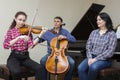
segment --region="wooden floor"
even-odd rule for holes
[[[35,78],[34,77],[30,77],[30,78],[27,79],[29,80],[35,80]],[[63,78],[59,78],[56,80],[65,80]],[[72,78],[72,80],[80,80],[77,78]],[[120,78],[118,79],[109,79],[111,80],[120,80]],[[55,80],[52,76],[50,80]],[[0,77],[0,80],[4,80],[5,79],[1,79]],[[106,80],[106,79],[102,79],[105,80]],[[23,78],[22,80],[24,80]],[[97,80],[98,80],[98,79],[97,78]],[[108,79],[107,79],[107,80],[108,80]]]
[[[35,78],[34,77],[30,77],[30,78],[27,79],[29,80],[35,80]],[[1,79],[0,77],[0,80],[4,80],[5,79]],[[24,80],[23,78],[22,80]]]
[[[34,77],[30,77],[30,78],[27,79],[29,80],[35,80],[35,78]],[[74,78],[71,80],[80,80],[78,78]],[[1,79],[0,77],[0,80],[4,80],[5,79]],[[60,79],[57,80],[64,80],[62,79],[58,78]],[[53,78],[50,80],[55,80]],[[24,80],[24,79],[23,78],[23,80]]]
[[[57,80],[64,80],[64,75],[59,75],[58,77],[57,75]],[[55,80],[55,75],[51,75],[50,80]],[[72,78],[72,80],[80,80],[77,78]]]

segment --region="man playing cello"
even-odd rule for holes
[[[50,47],[50,43],[53,38],[58,37],[58,40],[66,39],[67,40],[70,42],[74,42],[77,40],[74,38],[75,37],[71,35],[67,30],[62,28],[63,21],[61,17],[55,17],[54,20],[54,27],[50,30],[43,30],[34,41],[35,44],[45,41],[47,41],[47,52],[48,52],[40,61],[40,62],[42,66],[42,80],[47,80],[47,71],[45,67],[46,62],[48,58],[49,55],[50,57],[51,51],[52,51]],[[63,80],[71,80],[72,76],[72,74],[74,67],[74,63],[75,63],[73,59],[69,56],[67,55],[68,60],[69,64],[69,66],[70,66],[68,71],[65,76],[65,79]]]

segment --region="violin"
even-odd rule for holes
[[[48,56],[48,58],[46,62],[46,67],[47,71],[53,74],[57,74],[55,75],[63,73],[67,71],[68,71],[69,67],[69,63],[67,57],[66,55],[65,57],[65,53],[68,45],[68,41],[66,39],[60,40],[59,41],[57,37],[56,37],[52,39],[50,43],[50,44],[52,51],[50,56]]]
[[[35,34],[37,34],[41,33],[42,29],[42,26],[31,27],[30,25],[24,25],[24,26],[19,28],[20,33],[23,35],[27,35],[31,33],[31,32]]]

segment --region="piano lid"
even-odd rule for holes
[[[93,3],[83,17],[76,26],[71,33],[73,36],[76,36],[74,37],[78,40],[87,40],[89,36],[89,34],[90,34],[92,30],[97,29],[96,18],[96,17],[105,6],[103,5]]]
[[[86,44],[88,38],[90,33],[91,33],[92,30],[97,29],[96,18],[96,17],[105,6],[104,5],[96,4],[93,3],[85,14],[76,26],[71,33],[77,40],[77,42],[75,43],[69,43],[69,50],[85,50]]]

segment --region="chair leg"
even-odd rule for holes
[[[8,80],[12,80],[12,76],[10,75]]]
[[[28,80],[26,76],[25,79],[26,80]]]
[[[21,78],[20,80],[28,80],[27,77],[23,77],[25,78]]]
[[[8,77],[4,79],[7,80],[13,80]]]
[[[50,80],[50,74],[51,73],[47,72],[47,80]]]

